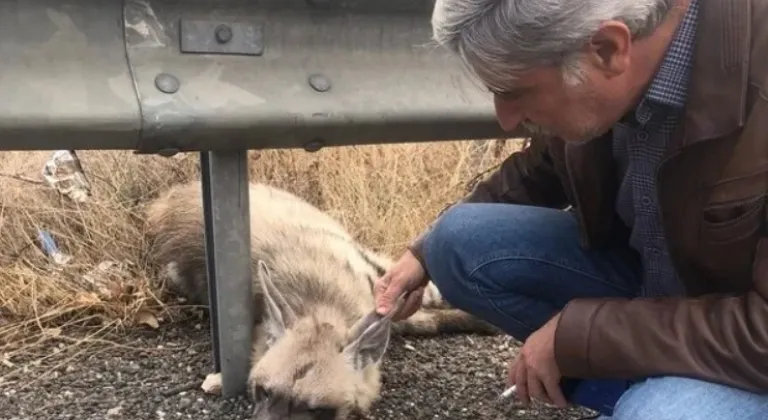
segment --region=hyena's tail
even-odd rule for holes
[[[500,329],[489,323],[464,311],[457,309],[434,309],[425,307],[418,311],[408,319],[398,322],[393,325],[393,330],[396,334],[415,336],[435,336],[444,334],[463,333],[470,333],[484,335],[496,335],[502,333]]]
[[[447,302],[446,302],[441,293],[438,289],[433,282],[429,282],[425,289],[422,301],[422,307],[426,309],[452,309],[452,306]]]
[[[422,300],[422,308],[408,319],[397,323],[393,327],[394,332],[410,335],[432,336],[447,333],[467,333],[490,334],[494,335],[500,333],[499,329],[484,321],[461,310],[452,307],[444,298],[433,282],[429,282],[424,292]],[[393,263],[389,259],[362,247],[358,247],[358,251],[361,257],[377,276],[382,276]],[[371,281],[375,280],[372,276]]]

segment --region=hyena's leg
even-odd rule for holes
[[[396,334],[416,336],[435,336],[443,334],[462,333],[471,333],[485,335],[496,335],[502,333],[502,331],[489,323],[459,309],[431,309],[423,308],[407,319],[393,324],[393,330]]]
[[[250,364],[251,373],[253,371],[253,367],[263,355],[266,352],[267,348],[263,324],[259,323],[253,327],[253,333],[252,350]],[[207,375],[201,387],[204,392],[217,395],[221,393],[222,380],[222,376],[221,372],[214,372]],[[253,386],[251,375],[249,375],[248,384],[248,388],[249,396],[252,396]]]
[[[448,304],[443,298],[440,292],[434,284],[435,283],[430,282],[425,289],[424,294],[422,300],[422,307],[425,309],[452,309],[451,305]]]

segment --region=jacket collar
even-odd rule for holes
[[[751,0],[701,0],[697,37],[684,122],[685,135],[683,141],[684,146],[727,134],[744,125],[749,66],[751,25],[750,9]]]

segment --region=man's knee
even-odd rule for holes
[[[565,221],[575,227],[575,220],[564,212],[552,209],[523,205],[491,203],[463,203],[451,207],[436,221],[425,243],[427,256],[433,259],[442,259],[443,254],[475,254],[494,249],[500,245],[509,245],[509,235],[514,235],[518,242],[544,235],[548,225]]]
[[[541,248],[562,246],[563,241],[556,238],[550,241],[545,239],[554,235],[563,235],[564,231],[572,230],[573,245],[577,247],[576,223],[572,216],[562,211],[523,205],[488,203],[462,203],[454,206],[445,212],[440,219],[436,221],[424,244],[424,256],[427,271],[447,301],[453,305],[460,306],[459,300],[467,298],[467,293],[476,293],[479,286],[491,291],[495,286],[491,284],[477,285],[482,280],[475,278],[471,284],[467,279],[477,268],[490,260],[502,260],[525,254],[537,254],[548,250]]]
[[[465,251],[472,240],[471,236],[481,234],[482,221],[478,214],[482,205],[471,203],[459,204],[447,210],[435,223],[424,244],[424,257],[427,271],[446,301],[455,306],[460,306],[460,302],[455,301],[466,295],[467,258],[470,258]]]
[[[732,419],[755,420],[768,418],[768,396],[755,394],[721,385],[693,379],[678,377],[662,377],[649,379],[631,387],[618,402],[611,420],[727,420]]]
[[[441,258],[443,254],[456,252],[460,245],[468,240],[468,235],[477,234],[478,227],[482,226],[483,222],[481,215],[483,208],[488,205],[472,203],[465,203],[456,205],[447,210],[434,224],[425,244],[425,252],[428,258]]]
[[[430,272],[434,271],[440,275],[447,262],[464,266],[471,270],[470,266],[494,253],[514,254],[520,252],[525,252],[552,251],[548,248],[578,247],[578,233],[576,220],[573,215],[560,210],[524,205],[489,203],[462,203],[454,206],[446,211],[435,223],[424,244],[425,259]]]

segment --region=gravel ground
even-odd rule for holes
[[[212,366],[207,325],[204,320],[201,324],[185,323],[127,332],[115,342],[96,341],[71,347],[72,339],[62,341],[61,337],[49,340],[32,359],[17,357],[0,366],[0,418],[5,420],[38,419],[218,419],[248,419],[252,408],[245,398],[226,399],[203,393],[199,387]],[[395,337],[384,363],[384,391],[368,419],[504,419],[537,420],[541,419],[572,420],[583,418],[588,412],[574,409],[560,410],[541,406],[517,407],[512,402],[500,402],[496,399],[502,388],[506,362],[514,350],[503,337],[487,337],[456,335],[431,339]]]

